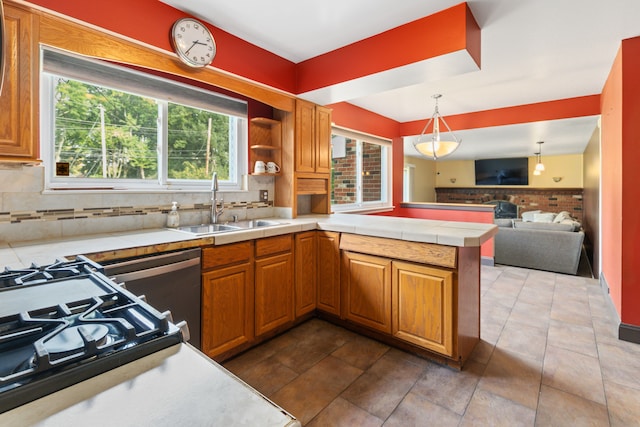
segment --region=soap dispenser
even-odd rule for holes
[[[179,225],[179,214],[177,208],[177,202],[173,201],[175,202],[172,202],[172,207],[168,214],[167,219],[167,227],[172,228],[177,228]]]

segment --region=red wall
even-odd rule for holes
[[[640,273],[637,267],[640,263],[637,239],[640,234],[640,216],[638,212],[640,169],[637,165],[640,154],[638,139],[640,131],[640,82],[637,77],[640,73],[640,37],[623,40],[602,93],[602,202],[602,273],[610,289],[611,297],[622,322],[629,325],[640,326]]]

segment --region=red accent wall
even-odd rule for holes
[[[472,58],[480,65],[480,29],[466,3],[461,3],[455,6],[334,50],[299,63],[297,93],[303,93],[324,87],[351,80],[462,50],[467,50]]]
[[[638,139],[640,131],[640,83],[637,77],[640,73],[640,37],[623,40],[602,93],[602,201],[602,273],[610,289],[611,297],[622,322],[629,325],[640,326],[640,258],[637,241],[640,234],[640,216],[638,210],[640,170],[637,165],[640,154]]]
[[[188,15],[166,4],[156,0],[121,0],[99,1],[75,0],[32,0],[28,2],[118,34],[126,36],[167,51],[172,51],[169,34],[171,27],[175,21]],[[293,93],[295,89],[296,64],[211,25],[207,24],[216,41],[218,51],[211,66],[253,80],[258,81],[272,87]]]

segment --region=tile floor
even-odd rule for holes
[[[482,266],[481,341],[461,372],[422,359],[317,319],[311,320],[225,363],[227,368],[298,418],[306,426],[502,426],[640,426],[640,345],[617,340],[617,324],[595,279],[502,266],[490,267]]]

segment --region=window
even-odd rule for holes
[[[334,128],[332,136],[332,163],[331,204],[334,211],[385,207],[390,206],[391,170],[390,142],[376,137],[358,134],[350,131]]]
[[[47,188],[72,187],[171,189],[209,187],[212,173],[217,172],[222,188],[237,189],[241,188],[241,176],[246,173],[246,152],[248,127],[246,102],[102,62],[77,57],[46,49],[43,51],[42,94],[42,150],[47,172]]]

